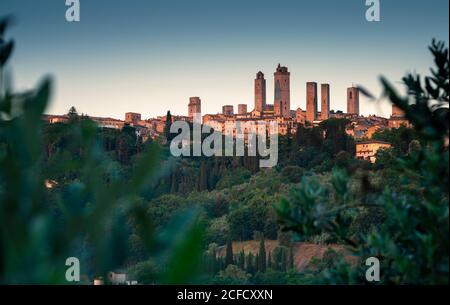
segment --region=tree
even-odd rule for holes
[[[258,259],[258,270],[261,272],[265,272],[266,270],[266,258],[267,260],[266,253],[264,237],[262,237],[260,241]]]
[[[69,110],[67,115],[69,119],[69,121],[73,121],[78,119],[79,116],[77,111],[75,107],[73,105]]]
[[[274,256],[274,269],[278,271],[283,271],[283,272],[287,270],[287,258],[288,258],[287,254],[288,248],[287,248],[283,246],[277,246],[274,250],[273,254]]]
[[[233,251],[232,242],[230,238],[228,238],[226,246],[226,250],[225,265],[226,266],[234,264],[234,256]]]
[[[292,246],[290,249],[289,259],[288,266],[289,269],[293,269],[295,268],[294,253]]]
[[[341,151],[349,151],[353,154],[354,147],[354,143],[352,139],[346,134],[346,128],[350,123],[350,121],[346,119],[338,119],[332,118],[321,122],[319,126],[323,131],[325,135],[325,145],[328,151],[334,156]]]
[[[279,231],[278,232],[278,242],[280,246],[289,247],[291,246],[292,234],[292,232],[286,232],[281,230]]]
[[[414,129],[401,125],[399,128],[385,129],[380,130],[374,133],[372,137],[373,139],[378,140],[385,141],[392,144],[396,153],[396,156],[401,156],[407,154],[409,145],[411,141],[419,139],[419,135]]]
[[[158,272],[158,278],[164,278],[166,283],[189,283],[195,273],[196,264],[201,255],[202,225],[195,210],[183,213],[164,230],[155,228],[146,214],[146,209],[135,200],[147,185],[148,180],[156,177],[160,160],[160,149],[153,144],[135,160],[135,168],[130,170],[126,178],[122,179],[115,162],[102,149],[97,137],[98,127],[89,120],[82,120],[64,126],[60,130],[62,138],[77,139],[75,148],[68,140],[67,146],[51,156],[55,164],[60,166],[60,174],[65,175],[75,167],[79,171],[77,177],[69,177],[56,187],[44,183],[49,179],[42,133],[43,129],[42,118],[49,101],[53,86],[52,79],[46,78],[36,88],[24,93],[16,93],[6,87],[5,94],[0,95],[0,284],[67,284],[65,262],[68,257],[78,257],[85,275],[92,278],[95,274],[106,277],[107,272],[125,266],[133,256],[130,252],[130,237],[135,234],[139,236],[147,257],[158,251],[166,252],[167,271]],[[8,23],[0,18],[0,72],[10,57],[12,48],[3,36]],[[156,236],[165,236],[164,243],[156,243]],[[150,264],[137,269],[154,270]]]
[[[234,265],[229,265],[214,278],[214,282],[215,284],[224,285],[244,285],[249,283],[250,275],[236,266]]]
[[[244,250],[241,250],[240,255],[239,253],[238,266],[241,270],[245,270],[245,254]]]
[[[261,271],[260,268],[260,264],[259,255],[257,254],[256,253],[255,257],[254,272],[255,274]]]
[[[202,161],[200,167],[200,171],[198,181],[198,190],[201,191],[208,190],[208,177],[207,166],[205,161]]]
[[[270,250],[268,254],[267,268],[272,269],[273,269],[273,265],[272,258]]]
[[[165,124],[164,131],[164,135],[168,142],[172,140],[172,134],[171,136],[170,130],[172,123],[172,116],[170,111],[167,111],[166,119]]]
[[[250,251],[247,257],[246,268],[247,273],[252,274],[255,272],[254,261],[254,256]]]

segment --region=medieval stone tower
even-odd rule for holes
[[[224,105],[222,108],[222,114],[225,115],[230,116],[234,115],[234,109],[233,105]]]
[[[290,72],[288,72],[288,68],[279,64],[274,75],[274,115],[289,118],[291,117],[290,108]]]
[[[247,114],[247,104],[238,104],[238,114],[243,115]]]
[[[359,92],[358,88],[355,87],[351,87],[347,89],[347,113],[350,114],[354,114],[359,115]]]
[[[321,120],[325,120],[329,119],[330,105],[330,85],[328,84],[321,84]]]
[[[313,123],[317,118],[317,111],[318,107],[317,96],[317,83],[315,82],[307,82],[306,95],[307,102],[306,105],[306,121]]]
[[[256,76],[255,83],[255,110],[259,112],[263,112],[265,110],[266,106],[266,81],[264,77],[264,74],[260,71],[259,71]]]
[[[193,117],[195,113],[197,113],[201,114],[201,101],[199,97],[191,97],[189,98],[188,111],[188,117],[192,120]]]

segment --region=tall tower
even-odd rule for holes
[[[238,104],[238,114],[242,115],[247,114],[247,104]]]
[[[197,113],[201,114],[201,101],[199,97],[191,97],[189,98],[188,111],[188,117],[192,120],[195,113]]]
[[[315,82],[307,82],[307,95],[306,100],[307,98],[306,113],[306,121],[308,121],[311,123],[316,120],[317,116],[317,110],[318,106],[317,97],[317,83]]]
[[[351,87],[347,89],[347,113],[350,114],[354,114],[359,115],[359,92],[358,88],[355,87]]]
[[[230,116],[234,114],[234,109],[233,105],[225,105],[222,107],[222,111],[223,115],[225,115]]]
[[[255,83],[255,110],[261,112],[265,111],[266,103],[266,81],[264,77],[264,74],[260,71],[259,71],[256,76]]]
[[[330,85],[328,84],[321,84],[321,120],[326,120],[329,118],[330,106]]]
[[[274,86],[275,90],[274,95],[275,99],[274,100],[274,114],[280,116],[287,118],[291,118],[290,107],[290,72],[288,72],[288,68],[279,64],[274,75]]]

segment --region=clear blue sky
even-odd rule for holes
[[[96,115],[123,118],[126,111],[142,112],[144,118],[165,114],[168,109],[177,114],[186,114],[189,96],[201,96],[203,113],[217,113],[223,104],[247,103],[253,110],[253,82],[258,69],[265,73],[267,81],[267,101],[273,103],[273,73],[278,62],[289,67],[291,74],[291,108],[305,108],[306,81],[331,84],[331,108],[346,110],[346,88],[353,84],[360,84],[379,94],[378,76],[382,74],[397,82],[408,70],[425,74],[432,63],[427,47],[433,37],[448,41],[449,31],[448,0],[381,0],[381,22],[371,24],[365,20],[365,0],[316,0],[312,1],[262,0],[126,0],[81,0],[81,23],[69,23],[65,21],[65,0],[0,0],[0,15],[12,13],[17,17],[16,23],[9,33],[18,43],[10,65],[16,89],[32,88],[45,74],[53,75],[55,80],[55,93],[47,113],[65,113],[72,104],[81,112]],[[386,104],[377,104],[361,99],[361,113],[390,115],[390,107]]]

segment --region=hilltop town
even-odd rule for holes
[[[345,132],[360,141],[365,140],[363,147],[374,146],[371,154],[364,156],[367,152],[359,150],[356,154],[358,158],[373,160],[373,156],[378,148],[389,146],[389,143],[379,143],[379,141],[369,141],[375,132],[388,128],[398,128],[403,125],[409,127],[410,125],[403,112],[393,104],[390,118],[386,118],[374,115],[364,116],[360,114],[360,89],[354,86],[347,88],[347,112],[330,110],[330,84],[320,84],[320,112],[319,105],[318,84],[314,82],[306,82],[306,110],[299,108],[291,110],[290,73],[287,67],[278,64],[274,73],[274,99],[272,104],[267,103],[266,79],[262,71],[257,72],[254,82],[254,101],[253,110],[249,111],[248,104],[238,104],[236,113],[234,105],[223,105],[221,113],[213,114],[205,114],[201,116],[201,123],[206,124],[214,122],[215,128],[225,133],[225,125],[229,122],[265,122],[276,121],[278,125],[278,131],[280,135],[296,132],[299,125],[308,128],[319,125],[323,121],[333,118],[350,120]],[[167,116],[159,116],[155,118],[142,119],[142,114],[133,112],[126,112],[124,120],[106,117],[89,117],[102,128],[122,129],[126,125],[133,126],[145,142],[148,138],[154,138],[163,133],[166,125]],[[193,122],[195,115],[202,114],[201,107],[202,102],[200,97],[189,97],[187,116],[171,114],[172,121],[179,120]],[[43,119],[49,123],[67,122],[68,115],[45,115]]]

